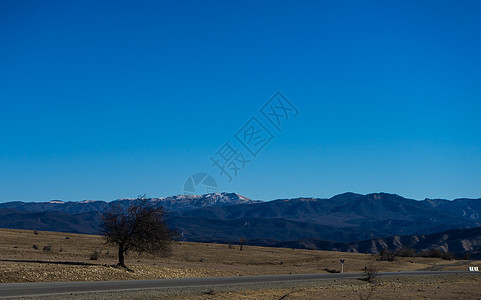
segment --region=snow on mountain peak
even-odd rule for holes
[[[64,204],[64,202],[60,200],[52,200],[47,203],[54,204]]]

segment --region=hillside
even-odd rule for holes
[[[402,249],[412,249],[418,252],[428,251],[432,249],[439,249],[446,252],[452,252],[458,257],[464,257],[466,253],[471,259],[481,259],[481,227],[469,229],[457,229],[426,235],[391,236],[347,243],[334,242],[317,239],[305,239],[276,243],[276,242],[260,240],[251,242],[257,245],[268,245],[274,247],[296,248],[305,249],[327,250],[351,252],[366,253],[379,253],[385,249],[396,251]]]
[[[458,244],[467,245],[462,249],[468,249],[470,244],[474,247],[471,251],[477,251],[476,233],[470,237],[471,231],[466,231],[467,237],[459,243],[435,243],[435,239],[426,239],[422,237],[450,230],[476,228],[481,226],[481,199],[458,199],[453,201],[438,199],[428,199],[421,201],[404,198],[396,194],[379,193],[364,195],[349,193],[340,194],[329,199],[306,198],[284,199],[265,202],[252,200],[234,193],[219,193],[196,196],[178,196],[148,199],[156,205],[164,206],[170,213],[168,222],[170,226],[178,229],[184,241],[235,243],[244,237],[250,244],[265,245],[281,245],[293,247],[365,252],[375,252],[387,245],[406,245],[408,240],[417,239],[425,242],[412,245],[420,249],[431,247],[461,249]],[[120,199],[112,202],[98,201],[63,202],[53,201],[40,203],[12,202],[0,204],[0,228],[29,229],[85,233],[99,233],[100,213],[112,205],[126,206],[136,199]]]

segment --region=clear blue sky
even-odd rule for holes
[[[0,1],[0,8],[0,201],[28,201],[101,199],[110,200],[146,193],[149,197],[182,194],[184,181],[195,172],[207,172],[213,175],[221,191],[237,192],[251,198],[264,200],[305,196],[328,197],[347,191],[365,193],[385,191],[417,199],[434,198],[481,197],[481,1],[475,1],[178,1]],[[274,137],[255,158],[236,141],[235,135],[251,117],[256,117]],[[213,165],[210,159],[228,141],[252,161],[229,182]],[[285,123],[280,132],[258,111],[277,91],[281,91],[300,112]]]

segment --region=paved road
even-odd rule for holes
[[[16,283],[0,284],[0,298],[10,297],[33,296],[41,296],[48,295],[78,293],[132,290],[153,289],[181,288],[223,286],[228,285],[258,283],[289,282],[320,280],[347,279],[360,278],[364,275],[353,273],[347,273],[345,274],[308,274],[286,275],[247,276],[229,277],[201,278],[166,279],[152,280],[111,281],[81,282],[61,282],[39,283]],[[381,273],[377,276],[411,276],[434,275],[456,274],[471,273],[469,272],[421,271]],[[473,274],[477,274],[481,275],[481,273],[470,272]]]

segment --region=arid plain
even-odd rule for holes
[[[345,259],[345,272],[354,273],[362,273],[365,267],[374,266],[379,272],[390,272],[420,270],[466,271],[469,265],[479,265],[479,261],[453,260],[413,257],[403,258],[397,257],[393,262],[379,261],[377,255],[353,253],[245,246],[240,250],[238,245],[211,244],[180,242],[174,243],[172,254],[167,257],[157,257],[145,254],[127,253],[126,262],[131,271],[115,267],[117,261],[116,248],[105,245],[101,236],[52,232],[36,232],[29,230],[18,230],[0,229],[0,283],[71,281],[124,280],[172,278],[260,275],[273,274],[326,273],[340,271],[339,259]],[[412,298],[481,299],[481,276],[474,274],[439,276],[427,276],[414,278],[404,277],[378,277],[374,284],[359,280],[332,281],[295,285],[235,290],[215,289],[211,291],[197,292],[187,295],[169,294],[169,298],[213,299],[236,298],[278,299],[286,295],[284,299],[299,298],[304,299],[326,297],[364,298],[370,295],[371,299],[382,298]],[[150,290],[138,297],[154,299],[161,296]]]

